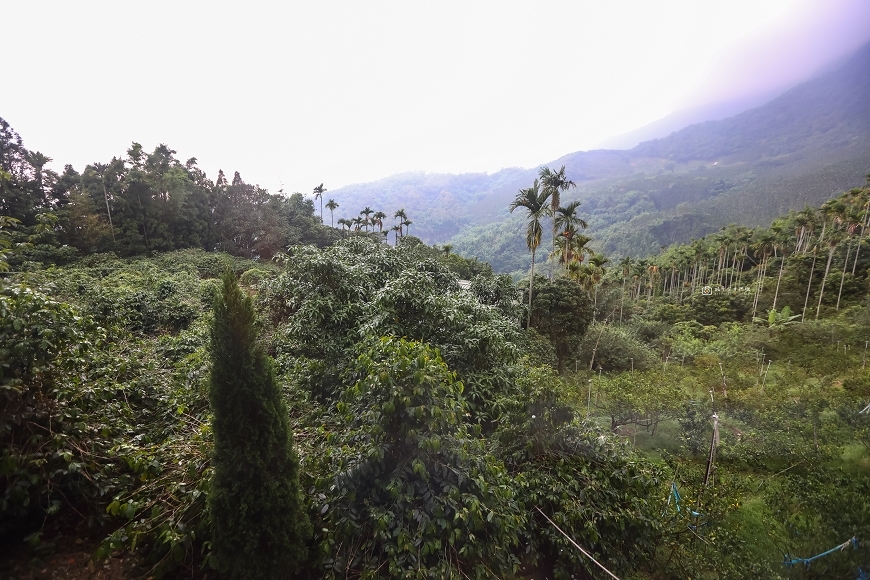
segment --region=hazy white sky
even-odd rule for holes
[[[86,163],[123,155],[133,140],[150,150],[163,141],[183,159],[194,156],[213,179],[219,167],[270,189],[307,192],[323,181],[328,189],[412,170],[443,172],[493,171],[510,166],[532,167],[653,121],[677,109],[788,87],[834,58],[857,48],[869,39],[870,0],[678,0],[540,1],[439,1],[201,2],[26,1],[0,0],[4,61],[0,113],[24,138],[26,146],[82,170]]]

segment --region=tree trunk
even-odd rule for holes
[[[841,297],[847,266],[848,260],[851,250],[851,244],[852,242],[850,237],[845,256],[844,264],[839,288],[837,301],[836,305],[836,309],[838,312],[841,299]]]
[[[621,298],[620,307],[620,323],[622,323],[623,317],[623,311],[624,299],[625,291],[626,279],[627,278],[623,277],[623,281]]]
[[[814,272],[814,267],[816,259],[816,248],[814,248],[813,259],[809,279],[807,291],[801,317],[801,322],[805,321],[805,314],[809,296],[810,294],[812,279]]]
[[[781,265],[778,277],[773,304],[773,309],[776,310],[776,304],[782,275],[786,256],[783,254],[781,261]]]
[[[529,286],[529,297],[528,306],[527,325],[527,329],[530,328],[530,323],[532,304],[532,295],[534,274],[535,260],[535,248],[533,248],[532,251],[531,270]]]
[[[818,319],[825,285],[827,276],[828,276],[834,250],[836,246],[832,244],[829,244],[829,254],[823,279],[820,290],[820,294],[816,312],[815,319]]]
[[[758,303],[760,297],[763,284],[764,270],[764,266],[766,259],[763,259],[761,264],[758,266],[757,273],[756,286],[754,295],[752,316],[755,317],[757,311],[757,307]]]
[[[852,275],[855,276],[855,271],[857,264],[861,245],[862,241],[863,243],[865,230],[870,219],[870,212],[864,222],[861,226],[861,233],[859,239],[853,264]]]
[[[113,242],[115,242],[115,237],[110,208],[108,200],[107,189],[106,190],[104,176],[102,180],[102,184],[104,191],[104,195],[107,211]]]
[[[139,201],[142,213],[143,219],[143,234],[146,247],[146,252],[149,257],[150,255],[150,248],[147,233],[147,217],[144,206],[141,201],[141,197],[137,191],[137,200]]]

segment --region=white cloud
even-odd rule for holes
[[[536,165],[655,120],[684,105],[740,85],[742,70],[726,57],[750,46],[787,60],[776,45],[759,45],[759,39],[812,33],[813,23],[805,17],[826,7],[829,22],[837,22],[837,10],[847,11],[846,0],[733,0],[727,4],[686,0],[667,2],[412,2],[398,1],[277,3],[153,2],[146,3],[66,2],[19,3],[4,7],[6,44],[16,55],[16,67],[8,67],[0,113],[23,135],[26,145],[81,170],[86,163],[122,154],[133,139],[150,148],[164,141],[185,157],[196,156],[207,173],[240,171],[246,180],[276,189],[308,191],[322,181],[330,189],[407,170],[463,172]],[[848,44],[833,37],[828,54]],[[757,68],[749,71],[747,84],[758,78]]]

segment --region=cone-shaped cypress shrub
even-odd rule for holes
[[[298,479],[298,459],[293,449],[287,415],[271,362],[256,343],[255,316],[251,299],[242,294],[233,274],[227,270],[222,277],[222,291],[216,296],[211,340],[212,366],[210,381],[210,401],[213,412],[214,456],[209,509],[212,527],[212,556],[215,567],[228,579],[272,579],[293,577],[306,555],[306,543],[312,532],[303,504]]]

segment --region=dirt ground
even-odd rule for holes
[[[86,580],[131,580],[135,578],[142,578],[142,572],[135,569],[133,557],[125,554],[117,554],[101,562],[94,562],[91,557],[99,545],[101,537],[105,537],[104,530],[91,530],[72,517],[59,516],[48,523],[42,532],[41,543],[35,547],[21,541],[0,546],[0,580],[26,580],[59,579]]]

